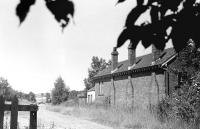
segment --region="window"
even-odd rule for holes
[[[90,95],[88,95],[88,103],[90,103]]]
[[[103,82],[100,82],[99,85],[99,95],[100,95],[104,94],[102,92]]]

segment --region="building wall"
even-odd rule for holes
[[[88,91],[87,94],[87,103],[93,103],[95,100],[95,91]]]
[[[101,95],[97,94],[99,93],[99,89],[100,83],[98,82],[95,83],[96,98],[95,102],[104,104],[107,99],[110,95],[110,100],[112,105],[122,106],[123,107],[132,106],[140,108],[148,108],[150,104],[154,105],[165,96],[165,79],[164,72],[157,72],[154,77],[150,72],[148,73],[142,73],[129,76],[117,77],[108,81],[108,80],[102,83],[104,84],[102,87],[103,94]]]
[[[112,88],[111,81],[110,79],[106,80],[103,80],[95,83],[95,103],[99,104],[103,104],[108,102],[105,100],[108,100],[111,96],[111,92]],[[101,89],[102,90],[102,94],[100,94],[100,83],[101,83],[103,82]]]

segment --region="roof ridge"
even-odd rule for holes
[[[154,54],[150,53],[148,54],[147,54],[140,56],[136,57],[136,62],[141,59],[142,60],[138,62],[131,70],[139,69],[152,66],[152,55]],[[169,47],[171,48],[164,49],[161,54],[161,55],[164,53],[167,53],[162,56],[164,57],[160,57],[162,58],[157,62],[156,63],[155,65],[159,65],[165,62],[170,57],[176,53],[173,52],[175,52],[173,47]],[[119,62],[118,61],[118,65],[122,65],[121,66],[115,73],[127,71],[129,70],[128,67],[128,59],[124,60],[123,60]],[[112,68],[111,70],[111,66],[108,67],[97,73],[94,77],[99,77],[111,74]]]

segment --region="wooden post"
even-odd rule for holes
[[[18,101],[17,96],[15,96],[12,98],[11,113],[10,128],[11,129],[17,129],[18,121]]]
[[[3,127],[4,121],[3,123],[4,119],[4,110],[5,100],[3,96],[1,94],[0,99],[0,129],[3,129]]]
[[[30,111],[30,122],[29,129],[37,129],[37,111]]]

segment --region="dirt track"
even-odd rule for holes
[[[81,119],[76,117],[65,115],[55,112],[49,111],[45,109],[45,105],[41,105],[39,106],[38,117],[38,129],[113,129],[110,127],[104,126],[90,121]],[[22,128],[27,127],[29,119],[28,121],[29,114],[22,114],[19,120],[20,127],[21,126]],[[24,121],[23,123],[21,122],[20,121]]]

